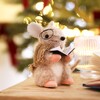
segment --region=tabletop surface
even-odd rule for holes
[[[100,100],[100,92],[91,90],[83,87],[82,84],[87,80],[82,79],[79,74],[75,74],[74,72],[73,77],[75,81],[75,83],[73,85],[69,86],[59,86],[55,89],[48,88],[38,87],[34,85],[33,78],[31,78],[33,77],[29,78],[23,82],[7,89],[0,92],[0,100]]]

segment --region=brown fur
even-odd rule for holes
[[[36,48],[33,59],[33,63],[29,65],[30,68],[33,73],[34,78],[35,80],[35,84],[39,86],[44,86],[45,83],[49,81],[55,81],[58,83],[56,84],[61,84],[61,81],[65,81],[64,80],[71,77],[71,68],[68,66],[67,65],[68,62],[65,61],[65,57],[62,56],[61,60],[58,63],[57,61],[58,67],[53,65],[55,64],[53,63],[51,63],[50,59],[48,57],[51,53],[50,54],[50,49],[54,47],[59,46],[63,47],[65,43],[65,39],[64,41],[60,40],[61,36],[63,36],[62,32],[57,28],[53,26],[50,25],[46,28],[50,29],[48,28],[52,29],[51,28],[55,31],[54,32],[53,36],[49,39],[46,40],[40,37],[39,38],[38,36],[39,42]],[[54,66],[56,69],[56,67],[58,68],[57,71],[59,71],[55,73],[56,70],[51,68]],[[57,73],[58,75],[60,71],[61,75],[59,78],[60,78],[58,82],[58,78],[59,74],[57,77]],[[61,65],[59,68],[59,64]],[[62,72],[60,70],[61,68]]]

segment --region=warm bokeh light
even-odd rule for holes
[[[34,46],[30,45],[28,47],[23,50],[21,55],[23,59],[24,58],[32,58],[33,56],[33,47]]]
[[[24,23],[28,24],[33,21],[32,20],[30,17],[25,17],[23,20]]]
[[[6,3],[2,0],[0,0],[0,22],[4,22],[2,23],[7,22],[16,22],[17,21],[17,17],[16,17],[19,12],[23,11],[23,6],[20,4],[8,4]]]
[[[66,37],[71,37],[84,36],[94,36],[99,34],[99,30],[97,28],[95,29],[91,29],[89,30],[85,29],[81,30],[77,28],[70,29],[66,27],[63,29],[62,30]]]
[[[94,36],[94,32],[89,30],[83,30],[82,33],[83,36]]]
[[[20,35],[15,35],[13,38],[14,43],[18,45],[22,45],[24,41],[24,38]]]
[[[40,16],[37,16],[35,19],[36,22],[41,24],[43,20],[44,19]]]
[[[66,27],[62,30],[66,37],[71,37],[80,36],[81,34],[79,29],[78,28],[70,29]]]
[[[67,2],[65,7],[68,11],[72,11],[75,7],[75,4],[72,2]]]
[[[51,11],[52,11],[52,8],[50,4],[43,9],[43,14],[46,15]]]
[[[0,40],[0,54],[7,49],[7,44],[5,40],[1,39]]]
[[[43,2],[38,2],[35,7],[37,7],[35,8],[39,11],[43,9]]]

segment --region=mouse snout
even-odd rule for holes
[[[62,41],[66,40],[64,39],[66,38],[62,36],[60,39]]]

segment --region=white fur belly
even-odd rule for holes
[[[58,62],[59,63],[54,63],[51,67],[52,70],[56,77],[58,84],[60,82],[63,70],[63,66],[62,63]]]

